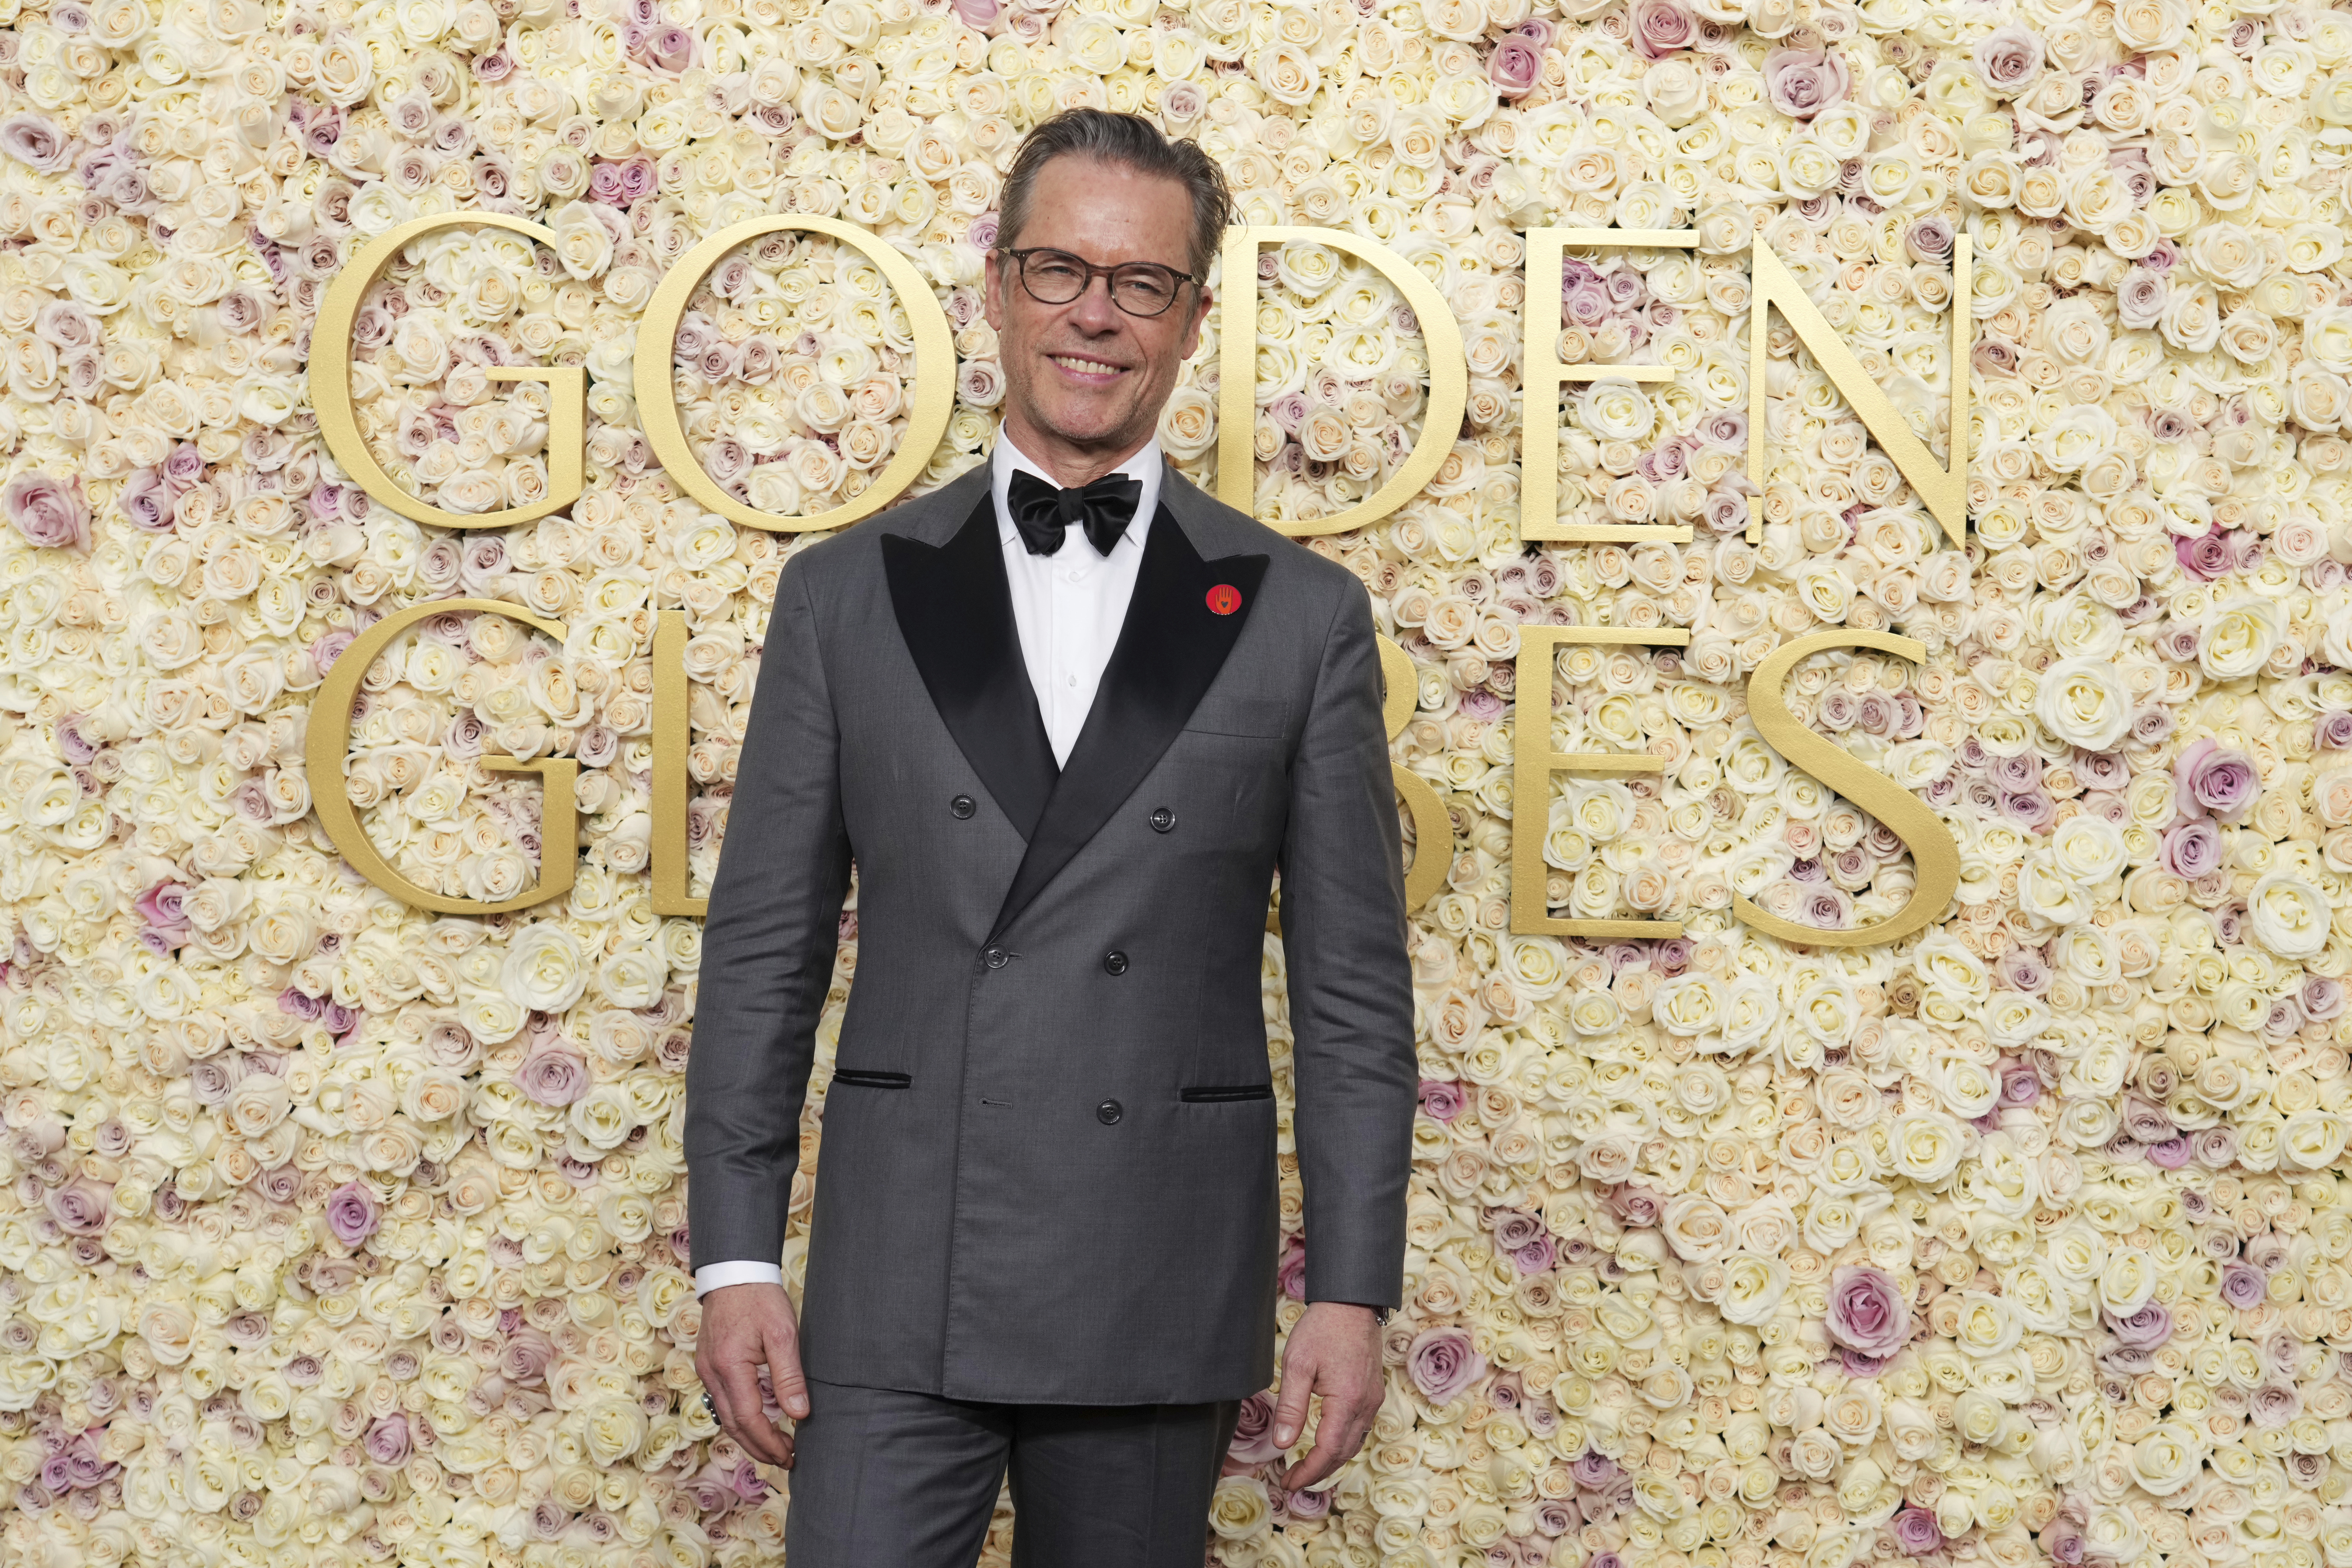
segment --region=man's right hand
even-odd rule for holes
[[[793,1465],[793,1439],[766,1415],[756,1370],[766,1366],[777,1404],[794,1422],[809,1415],[809,1402],[800,1361],[796,1314],[787,1291],[778,1284],[745,1283],[717,1289],[703,1298],[695,1359],[696,1371],[711,1397],[723,1430],[755,1459],[788,1469]]]

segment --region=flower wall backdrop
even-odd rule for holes
[[[1254,1401],[1215,1502],[1223,1563],[1842,1568],[1859,1560],[2278,1568],[2352,1564],[2352,1198],[2347,1184],[2352,847],[2352,306],[2341,183],[2352,145],[2352,14],[2309,5],[2053,0],[1431,0],[1025,5],[898,0],[0,0],[0,1554],[14,1564],[772,1563],[784,1508],[696,1399],[678,1131],[699,926],[653,913],[648,884],[656,615],[688,617],[693,891],[707,890],[777,572],[805,536],[741,529],[695,506],[652,459],[632,395],[636,322],[659,276],[700,237],[777,210],[854,220],[916,263],[956,330],[955,415],[920,489],[981,460],[1003,382],[977,293],[1003,172],[1024,127],[1065,104],[1138,110],[1213,150],[1254,222],[1329,226],[1381,242],[1433,282],[1463,328],[1469,414],[1428,491],[1380,525],[1315,542],[1357,572],[1419,676],[1398,759],[1441,792],[1456,831],[1444,886],[1413,922],[1423,1070],[1408,1289],[1377,1435],[1330,1493],[1293,1495]],[[856,497],[902,437],[914,383],[907,317],[869,260],[829,240],[776,233],[708,274],[673,353],[688,437],[712,477],[771,512],[814,512]],[[1385,277],[1325,246],[1262,253],[1255,437],[1259,514],[1310,521],[1366,496],[1420,438],[1427,365],[1417,322]],[[452,228],[398,258],[354,325],[360,425],[404,488],[467,514],[528,504],[550,486],[548,389],[489,378],[501,365],[585,366],[588,491],[557,518],[478,532],[415,526],[359,492],[321,448],[303,374],[322,291],[361,243],[413,216],[467,210],[531,216],[557,241]],[[1761,745],[1742,680],[1787,637],[1834,626],[1906,633],[1927,658],[1815,658],[1792,684],[1798,714],[1931,805],[1961,847],[1958,900],[1924,936],[1852,951],[1781,946],[1731,919],[1732,895],[1821,926],[1883,916],[1912,886],[1906,845]],[[1527,546],[1518,517],[1523,233],[1546,225],[1694,228],[1695,250],[1579,252],[1563,280],[1564,360],[1668,366],[1670,381],[1571,387],[1558,416],[1563,519],[1689,526],[1691,542]],[[1948,539],[1784,326],[1772,329],[1766,483],[1748,485],[1748,245],[1759,233],[1939,453],[1956,374],[1973,382],[1969,540]],[[430,915],[359,879],[308,815],[315,792],[348,788],[381,852],[423,888],[498,900],[539,875],[539,784],[480,756],[576,758],[583,847],[572,892],[514,916]],[[1556,749],[1649,751],[1661,776],[1563,779],[1547,824],[1511,821],[1517,629],[1536,622],[1688,628],[1683,650],[1566,648],[1549,706]],[[395,607],[494,597],[563,622],[562,641],[488,614],[428,617],[367,673],[344,782],[305,776],[308,695],[356,634]],[[1684,919],[1682,939],[1598,944],[1508,931],[1511,836],[1538,831],[1557,914]],[[1189,473],[1214,470],[1217,321],[1162,430]],[[1951,257],[1971,239],[1973,352],[1950,363]],[[1268,939],[1265,1016],[1287,1104],[1281,946]]]

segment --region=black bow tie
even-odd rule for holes
[[[1142,489],[1141,480],[1118,474],[1107,475],[1082,488],[1059,488],[1034,473],[1018,469],[1010,476],[1008,509],[1029,552],[1051,556],[1060,550],[1070,524],[1080,524],[1098,554],[1108,557],[1135,515]]]

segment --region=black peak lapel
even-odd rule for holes
[[[885,533],[879,543],[898,628],[940,718],[992,799],[1024,837],[1034,842],[1037,824],[1055,785],[1056,767],[1017,637],[992,495],[985,487],[967,521],[945,544],[935,546],[906,536]]]
[[[1260,553],[1203,560],[1163,500],[1149,531],[1127,616],[1082,731],[1053,789],[991,934],[999,937],[1141,784],[1173,742],[1223,666],[1255,602],[1270,557]],[[1223,611],[1210,607],[1213,593]]]

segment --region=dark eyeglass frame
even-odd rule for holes
[[[1013,258],[1022,288],[1041,304],[1066,305],[1083,298],[1098,274],[1105,279],[1111,301],[1125,313],[1141,319],[1158,319],[1172,308],[1181,293],[1181,285],[1192,284],[1197,291],[1201,281],[1192,275],[1161,264],[1144,261],[1123,262],[1108,267],[1097,266],[1072,253],[1054,247],[995,247],[999,254]],[[1030,279],[1029,258],[1038,256],[1053,257],[1067,262],[1073,269],[1083,269],[1084,277],[1079,289],[1066,299],[1055,300],[1041,295]],[[1118,274],[1127,271],[1131,276],[1138,269],[1175,280],[1166,301],[1158,310],[1139,310],[1131,307],[1118,289]]]

